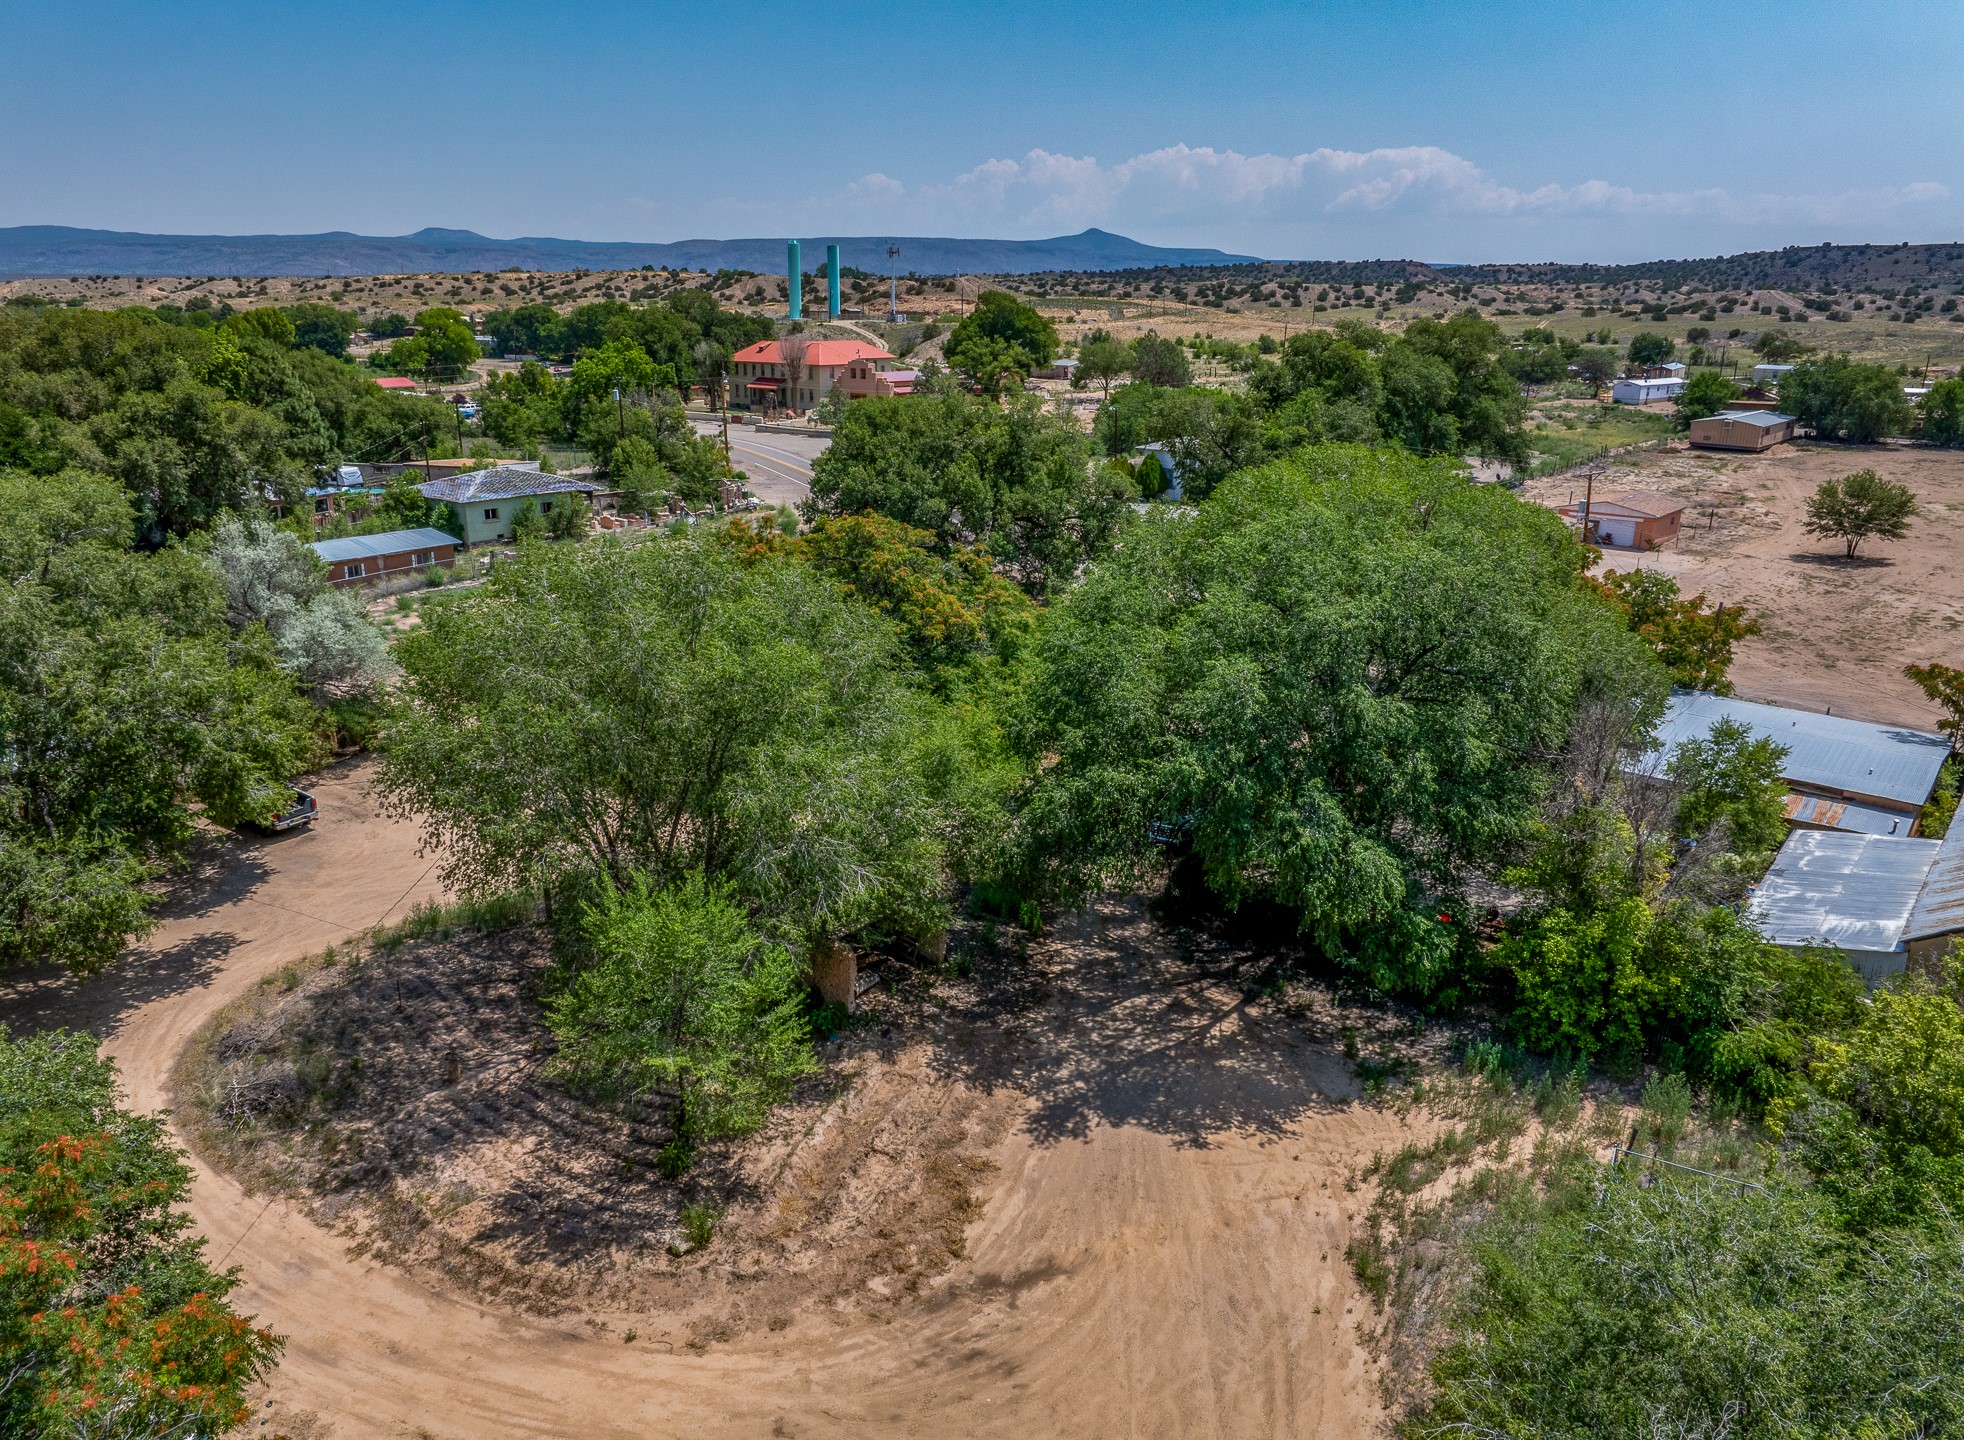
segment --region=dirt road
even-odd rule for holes
[[[1833,712],[1861,720],[1933,730],[1942,714],[1901,671],[1906,663],[1964,663],[1964,455],[1903,447],[1782,445],[1760,456],[1675,450],[1638,456],[1634,465],[1614,467],[1604,489],[1657,491],[1687,501],[1683,533],[1658,553],[1606,550],[1605,568],[1655,568],[1676,578],[1684,592],[1747,607],[1762,618],[1764,633],[1739,645],[1731,677],[1741,697]],[[1807,500],[1822,481],[1866,468],[1912,488],[1922,509],[1903,541],[1868,541],[1856,563],[1842,560],[1839,543],[1804,533]],[[1564,477],[1527,482],[1523,496],[1553,506],[1570,500],[1581,481]]]
[[[1128,1029],[1123,1003],[1074,995],[1012,1079],[1030,1099],[1026,1122],[1003,1142],[963,1259],[924,1298],[873,1311],[809,1311],[782,1329],[698,1352],[624,1341],[621,1332],[491,1310],[349,1255],[344,1242],[281,1202],[248,1195],[225,1175],[201,1174],[191,1206],[216,1262],[245,1268],[240,1304],[291,1340],[257,1433],[336,1437],[967,1436],[1232,1437],[1370,1435],[1379,1424],[1375,1380],[1354,1337],[1364,1309],[1342,1259],[1350,1228],[1343,1177],[1370,1152],[1402,1143],[1398,1118],[1355,1103],[1348,1069],[1333,1051],[1252,1022],[1238,996],[1198,982]],[[315,831],[261,843],[226,842],[146,948],[110,978],[76,989],[44,976],[0,991],[0,1018],[15,1028],[68,1023],[104,1034],[137,1106],[158,1106],[182,1044],[210,1013],[270,971],[437,892],[411,829],[377,818],[359,765],[325,779]],[[1094,915],[1061,927],[1055,947],[1091,947],[1110,978],[1140,965],[1133,940]]]

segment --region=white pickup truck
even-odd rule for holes
[[[289,803],[268,822],[265,828],[275,831],[284,831],[313,822],[318,812],[318,806],[313,793],[298,787],[292,787]]]

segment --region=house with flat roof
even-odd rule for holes
[[[1796,417],[1769,410],[1746,408],[1730,408],[1715,415],[1690,421],[1689,442],[1695,448],[1758,452],[1793,439],[1797,423]]]
[[[1653,550],[1678,535],[1686,502],[1653,492],[1631,491],[1608,497],[1574,501],[1556,508],[1571,523],[1583,524],[1585,504],[1587,511],[1584,544]]]
[[[856,340],[805,340],[798,336],[759,342],[735,352],[730,362],[730,405],[741,409],[759,408],[803,411],[812,408],[832,389],[848,366],[863,365],[878,369],[897,358],[876,345]]]
[[[1707,737],[1715,723],[1728,719],[1786,748],[1781,773],[1787,784],[1786,817],[1794,827],[1906,838],[1913,836],[1920,809],[1928,799],[1950,747],[1943,735],[1691,691],[1674,691],[1656,731],[1658,747],[1644,763],[1646,773],[1661,773],[1681,743]]]
[[[851,399],[912,395],[922,373],[916,369],[882,368],[879,362],[868,358],[850,362],[842,368],[833,382],[833,387],[843,392]]]
[[[513,537],[513,522],[528,504],[542,515],[550,515],[553,505],[572,495],[591,497],[602,488],[589,481],[543,473],[536,461],[500,465],[425,482],[415,487],[428,499],[449,504],[466,546],[507,541]]]
[[[1840,950],[1871,985],[1908,967],[1907,933],[1943,841],[1853,833],[1802,830],[1791,833],[1748,901],[1747,916],[1770,941],[1787,948],[1833,947]]]
[[[328,567],[330,584],[343,585],[373,581],[390,575],[452,562],[460,543],[455,537],[429,526],[372,535],[343,537],[312,542],[310,547]]]

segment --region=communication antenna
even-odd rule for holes
[[[897,297],[897,261],[901,254],[899,245],[890,243],[886,248],[886,253],[889,263],[890,285],[890,323],[898,324]]]

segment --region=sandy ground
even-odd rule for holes
[[[1908,663],[1964,664],[1964,454],[1896,446],[1862,447],[1787,445],[1757,456],[1692,451],[1685,447],[1637,455],[1635,465],[1617,465],[1598,494],[1647,489],[1687,501],[1684,532],[1657,554],[1608,550],[1602,568],[1654,567],[1675,577],[1685,593],[1749,607],[1762,618],[1764,633],[1739,647],[1731,675],[1741,697],[1832,711],[1868,721],[1933,729],[1941,714],[1901,672]],[[1805,500],[1823,480],[1869,468],[1916,491],[1922,511],[1903,542],[1869,542],[1853,565],[1840,559],[1841,545],[1805,533]],[[1554,506],[1580,497],[1578,476],[1527,482],[1525,497]]]
[[[489,1307],[364,1259],[285,1201],[262,1199],[203,1166],[191,1208],[218,1264],[243,1266],[242,1307],[291,1339],[257,1433],[312,1437],[699,1436],[1355,1436],[1381,1426],[1376,1378],[1357,1338],[1367,1310],[1342,1259],[1360,1201],[1343,1182],[1371,1154],[1403,1143],[1406,1121],[1358,1101],[1355,1083],[1333,1044],[1288,1017],[1249,1005],[1234,973],[1181,964],[1134,908],[1106,907],[1066,922],[1031,958],[1056,983],[1027,1023],[1029,1042],[1006,1072],[989,1078],[942,1065],[934,1085],[1013,1084],[1024,1114],[997,1145],[961,1259],[925,1298],[883,1311],[806,1312],[785,1329],[746,1335],[702,1352]],[[220,846],[148,945],[114,973],[86,987],[33,976],[0,990],[0,1018],[16,1028],[65,1023],[104,1034],[136,1106],[157,1107],[184,1042],[216,1009],[280,967],[438,892],[412,829],[377,817],[362,766],[344,767],[320,783],[321,819],[310,833]]]

